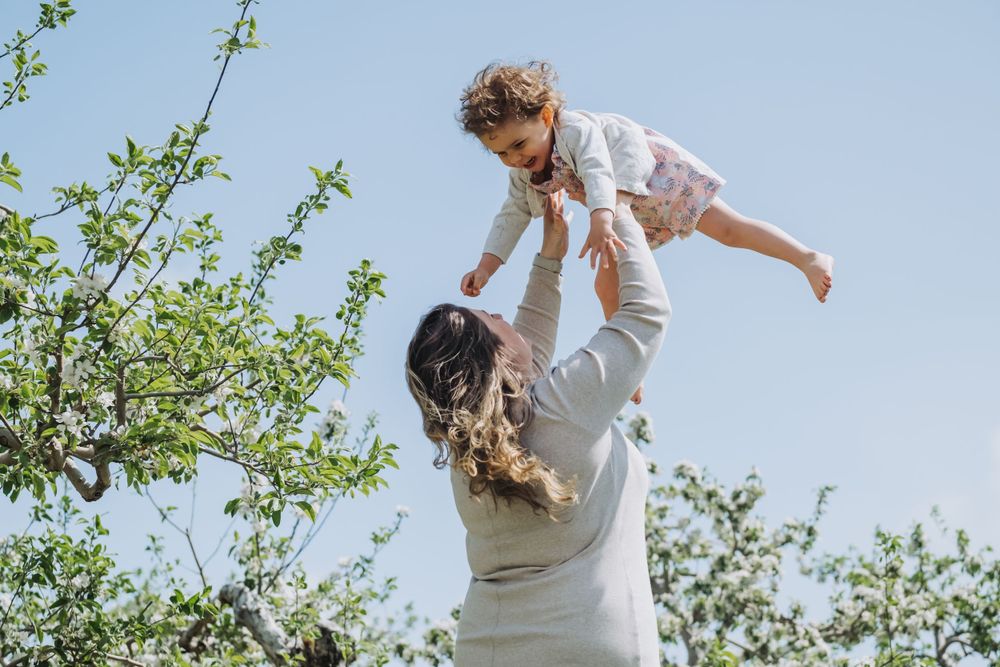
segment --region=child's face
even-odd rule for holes
[[[498,156],[504,165],[510,168],[525,168],[532,172],[538,172],[544,170],[550,161],[553,141],[552,116],[546,107],[541,113],[525,121],[512,120],[479,136],[480,141],[492,152]]]

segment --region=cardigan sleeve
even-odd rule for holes
[[[628,247],[628,251],[619,254],[619,309],[606,324],[601,327],[588,343],[553,367],[546,376],[535,381],[531,388],[536,410],[573,424],[595,434],[604,433],[645,376],[662,344],[671,312],[666,290],[640,227],[630,213],[615,219],[612,227]]]
[[[616,203],[616,189],[615,175],[610,152],[602,129],[593,121],[581,117],[578,122],[568,123],[560,129],[564,143],[571,153],[571,163],[575,172],[582,182],[585,188],[588,211],[592,213],[598,209],[604,208],[614,211]]]
[[[627,118],[616,114],[593,114],[601,124],[612,162],[617,189],[645,196],[649,196],[648,183],[654,171],[656,162],[649,148],[648,139],[642,126]]]
[[[513,322],[513,327],[531,344],[533,363],[533,377],[542,377],[548,372],[555,346],[561,302],[561,261],[536,255],[523,298]]]
[[[527,181],[524,174],[525,170],[519,169],[510,169],[508,195],[499,212],[495,217],[485,243],[483,252],[493,254],[506,263],[527,227],[532,217],[530,207],[527,198]]]

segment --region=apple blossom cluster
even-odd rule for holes
[[[81,275],[76,277],[73,282],[72,293],[74,297],[85,301],[100,296],[108,286],[108,281],[103,275],[95,273],[92,277],[85,275]]]

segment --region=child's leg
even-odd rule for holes
[[[600,301],[606,321],[610,319],[619,308],[619,278],[616,264],[613,260],[610,266],[607,270],[599,262],[595,281],[595,291]],[[631,398],[632,402],[638,405],[642,400],[644,386],[640,385]]]
[[[743,216],[716,197],[699,220],[697,229],[726,246],[749,249],[765,255],[786,261],[802,271],[807,278],[818,300],[824,303],[832,285],[832,276],[834,260],[831,256],[811,250],[775,225]]]

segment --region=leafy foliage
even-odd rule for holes
[[[56,0],[49,3],[40,3],[40,13],[34,30],[30,35],[18,29],[15,36],[3,44],[4,51],[0,56],[0,60],[10,56],[14,69],[14,75],[11,80],[3,82],[0,92],[0,111],[17,103],[26,101],[30,97],[27,88],[27,80],[32,77],[44,76],[47,72],[47,66],[39,60],[41,52],[32,48],[31,40],[44,30],[51,30],[61,26],[66,26],[69,19],[76,13],[71,6],[71,0]],[[2,171],[0,171],[0,180],[19,189],[19,187],[3,179]]]

